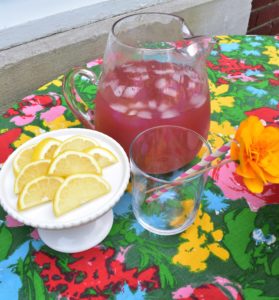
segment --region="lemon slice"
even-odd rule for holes
[[[21,192],[26,184],[34,179],[44,175],[47,175],[51,160],[40,160],[38,161],[32,162],[26,165],[20,172],[15,181],[15,183],[14,190],[16,194]]]
[[[86,153],[94,157],[102,169],[103,168],[109,166],[117,162],[118,160],[116,156],[109,150],[103,147],[97,146],[96,147],[92,147],[85,150],[85,154]]]
[[[58,148],[56,150],[54,154],[54,157],[58,156],[57,155],[66,151],[72,150],[75,151],[82,151],[86,149],[87,148],[94,146],[98,146],[98,142],[93,139],[86,137],[78,135],[69,138],[62,142]]]
[[[15,175],[17,176],[23,168],[25,166],[31,162],[32,161],[32,157],[35,146],[36,145],[31,145],[29,146],[24,148],[20,150],[16,156],[13,161],[13,170]]]
[[[82,152],[74,151],[66,151],[55,157],[50,166],[49,170],[49,174],[52,175],[64,177],[80,173],[90,173],[101,174],[102,170],[96,160],[90,155]]]
[[[36,145],[36,146],[33,153],[32,158],[33,161],[45,159],[52,159],[54,153],[58,147],[61,143],[62,142],[54,138],[46,138],[42,140]]]
[[[108,182],[101,177],[93,174],[76,174],[68,177],[58,189],[54,201],[53,206],[54,212],[56,216],[60,216],[78,207],[87,202],[97,198],[106,194],[110,192],[111,188]]]
[[[53,201],[55,197],[56,192],[64,180],[61,177],[42,176],[31,181],[26,185],[22,191],[19,196],[18,203],[18,210],[22,210],[36,206],[49,201]]]

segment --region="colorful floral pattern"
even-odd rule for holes
[[[205,212],[199,210],[196,218],[192,226],[187,230],[179,236],[186,241],[180,244],[178,248],[178,252],[173,258],[173,263],[180,264],[189,268],[191,272],[199,272],[205,270],[207,267],[207,261],[210,255],[212,254],[224,261],[228,260],[230,256],[228,251],[221,245],[223,237],[223,231],[220,229],[214,230],[214,226],[209,215]]]
[[[20,223],[13,219],[0,208],[0,299],[7,299],[143,299],[171,299],[178,300],[195,299],[272,300],[279,299],[278,285],[279,267],[279,185],[274,184],[266,186],[261,194],[253,194],[245,186],[240,176],[235,173],[236,165],[232,162],[210,172],[199,212],[195,221],[189,229],[177,236],[161,237],[148,233],[136,221],[131,210],[131,185],[114,208],[115,219],[111,232],[101,245],[77,254],[66,254],[57,252],[44,245],[39,239],[37,231]],[[212,105],[211,125],[208,139],[214,150],[233,137],[240,122],[250,115],[254,115],[265,121],[268,125],[279,126],[279,37],[245,36],[220,36],[208,60],[208,71]],[[67,106],[61,92],[62,75],[51,82],[43,86],[11,108],[0,119],[0,166],[14,150],[29,139],[46,131],[81,126]],[[76,83],[80,96],[93,108],[91,99],[95,97],[97,90],[96,86],[89,85],[87,81],[78,79]],[[87,67],[99,73],[102,58],[88,63]]]

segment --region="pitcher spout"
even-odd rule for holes
[[[206,59],[212,50],[216,42],[213,37],[205,36],[192,36],[184,39],[186,45],[180,50],[182,54],[187,56],[193,59],[206,60]]]

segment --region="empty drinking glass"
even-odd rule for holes
[[[181,232],[191,225],[194,220],[200,204],[201,197],[206,180],[206,173],[202,172],[196,175],[183,178],[185,172],[191,168],[203,158],[211,153],[210,147],[201,135],[189,129],[177,126],[167,125],[163,125],[149,129],[139,134],[132,143],[130,149],[130,160],[132,176],[132,204],[134,213],[137,220],[143,227],[151,232],[161,235],[173,235]]]

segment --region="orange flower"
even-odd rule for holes
[[[241,123],[236,133],[235,138],[231,146],[231,158],[240,162],[236,169],[236,173],[243,177],[244,183],[251,192],[256,193],[261,193],[263,190],[264,184],[271,183],[279,183],[279,129],[271,126],[265,127],[257,116],[251,116]]]

